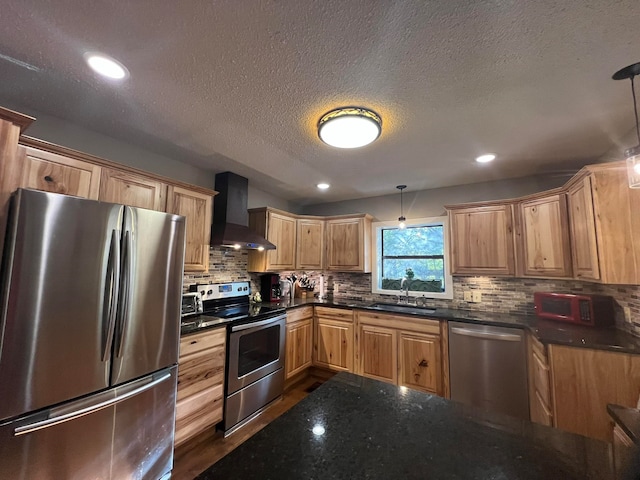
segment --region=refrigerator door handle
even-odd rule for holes
[[[108,287],[108,293],[104,301],[107,305],[104,316],[102,317],[106,319],[106,332],[104,336],[103,343],[102,361],[105,362],[110,358],[116,320],[117,308],[117,293],[120,281],[120,245],[118,232],[114,229],[112,232],[110,249],[107,266],[107,276],[106,280]]]
[[[15,428],[14,432],[14,436],[24,435],[46,428],[73,420],[114,405],[148,390],[165,381],[171,377],[171,373],[168,372],[163,375],[143,385],[121,394],[117,396],[77,410],[51,417],[50,418]]]
[[[124,236],[122,260],[123,270],[122,274],[123,278],[120,294],[119,317],[120,317],[119,330],[119,336],[116,347],[116,357],[121,357],[127,328],[129,321],[129,309],[131,285],[132,281],[131,277],[132,273],[132,257],[133,253],[132,236],[130,231],[126,229]]]

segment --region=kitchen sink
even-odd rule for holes
[[[387,303],[374,303],[369,306],[369,308],[373,308],[381,310],[402,313],[407,313],[416,315],[428,314],[432,314],[436,312],[436,309],[412,305],[393,304]]]

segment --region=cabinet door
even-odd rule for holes
[[[359,328],[358,350],[359,354],[359,373],[364,376],[392,383],[397,385],[397,333],[395,329],[392,329],[369,325],[361,324]]]
[[[296,264],[297,269],[323,270],[324,236],[324,229],[325,221],[317,219],[297,219],[297,241]]]
[[[209,271],[209,248],[212,216],[213,196],[170,185],[168,189],[166,212],[185,216],[186,222],[185,272],[190,271]]]
[[[99,192],[101,173],[101,167],[93,164],[56,154],[29,147],[19,147],[19,153],[18,157],[21,161],[21,177],[18,185],[10,185],[11,192],[18,188],[30,188],[50,192],[70,195],[97,200],[99,196]]]
[[[370,263],[368,257],[368,240],[369,236],[365,224],[365,219],[361,217],[353,219],[340,219],[328,220],[326,223],[327,235],[327,263],[326,267],[328,270],[341,271],[347,271],[370,272]]]
[[[113,169],[103,168],[100,186],[100,194],[99,198],[103,201],[159,211],[165,212],[166,193],[167,185],[151,178],[139,175]]]
[[[581,181],[572,186],[567,193],[571,246],[572,251],[573,271],[576,278],[584,278],[598,280],[600,276],[596,236],[594,211],[590,177],[587,176]]]
[[[315,364],[332,370],[353,372],[354,327],[352,323],[338,321],[318,318],[316,322],[315,349]]]
[[[611,431],[610,418],[607,413],[607,404],[611,403],[635,408],[640,390],[640,356],[606,351],[550,345],[549,351],[552,385],[553,407],[556,427],[575,433],[611,442]]]
[[[440,395],[443,394],[441,375],[442,369],[440,351],[440,340],[438,336],[404,332],[400,332],[400,385]]]
[[[512,218],[512,207],[509,203],[505,205],[485,206],[457,209],[449,211],[451,238],[451,265],[453,274],[508,275],[514,275],[513,223]]]
[[[572,274],[568,223],[565,194],[558,194],[519,203],[519,208],[521,223],[521,236],[519,246],[522,251],[522,276],[561,277],[571,277]]]
[[[295,262],[296,228],[296,222],[295,218],[285,216],[274,212],[268,211],[267,228],[267,239],[275,245],[276,249],[267,252],[267,271],[288,270],[292,270],[296,269]]]
[[[286,345],[285,372],[286,380],[312,365],[312,344],[313,340],[312,329],[312,319],[307,319],[286,326]]]

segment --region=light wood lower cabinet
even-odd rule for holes
[[[548,426],[553,426],[552,404],[552,400],[550,378],[550,370],[545,346],[530,334],[527,336],[527,347],[529,390],[530,418],[532,422],[539,423]]]
[[[448,354],[442,340],[440,321],[415,317],[363,311],[357,311],[356,316],[357,329],[356,354],[358,368],[356,373],[394,384],[446,397],[445,371],[448,367],[443,360]],[[442,323],[446,331],[446,321]]]
[[[314,365],[337,371],[354,371],[354,335],[353,312],[350,310],[326,307],[315,307],[315,315],[314,324],[315,328],[314,343]]]
[[[311,366],[312,362],[313,340],[313,307],[308,307],[303,307],[287,312],[286,335],[285,378],[286,380],[301,372]]]
[[[178,377],[176,415],[175,446],[180,444],[215,425],[223,419],[224,378],[226,347],[226,328],[221,328],[191,335],[181,338],[180,343],[180,354],[178,370]]]
[[[549,356],[551,371],[553,406],[553,412],[556,427],[572,432],[599,439],[611,441],[611,421],[606,409],[608,403],[635,408],[640,390],[640,356],[599,350],[549,345]]]

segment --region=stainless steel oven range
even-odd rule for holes
[[[191,287],[192,291],[199,292],[202,299],[203,315],[223,319],[227,324],[227,357],[226,361],[224,419],[221,425],[226,437],[259,414],[268,404],[281,397],[284,389],[285,322],[286,318],[284,308],[249,303],[250,287],[248,282],[234,282],[225,284],[198,284]]]

